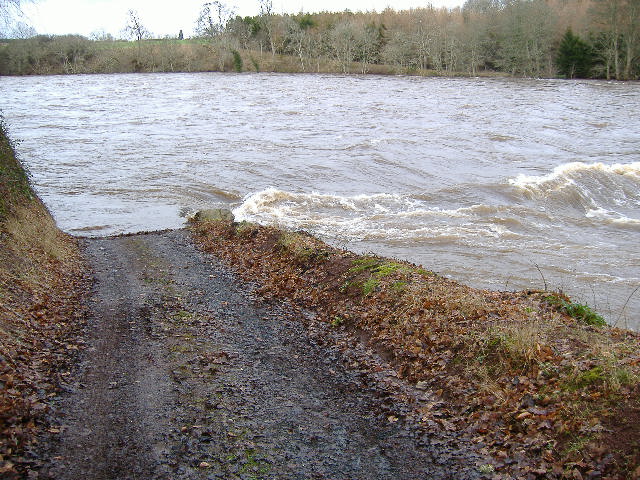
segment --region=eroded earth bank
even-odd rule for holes
[[[263,300],[220,261],[198,250],[185,230],[82,240],[81,246],[96,278],[88,302],[89,316],[80,361],[50,416],[54,422],[38,465],[39,478],[72,479],[190,479],[194,478],[255,479],[457,479],[478,478],[482,459],[462,442],[444,433],[427,435],[412,423],[410,401],[421,402],[419,389],[408,392],[392,368],[373,352],[328,324],[315,321],[312,314],[297,313],[285,303]]]

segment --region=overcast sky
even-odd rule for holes
[[[74,33],[89,36],[92,32],[103,31],[119,37],[127,22],[127,12],[132,9],[138,12],[142,24],[154,35],[160,37],[167,35],[175,36],[181,28],[187,36],[191,35],[200,10],[205,0],[38,0],[33,3],[25,3],[23,9],[25,16],[22,21],[31,25],[41,34],[61,34]],[[272,0],[275,13],[289,13],[327,11],[342,11],[346,9],[353,11],[382,11],[388,6],[396,10],[427,6],[430,2],[435,7],[460,7],[465,0],[293,0]],[[255,15],[259,14],[259,0],[227,0],[222,3],[235,7],[236,13],[242,16]]]

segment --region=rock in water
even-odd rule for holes
[[[194,216],[194,220],[198,222],[205,221],[217,221],[234,222],[234,215],[230,210],[226,209],[205,209],[197,212]]]

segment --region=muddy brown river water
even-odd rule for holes
[[[237,218],[308,230],[332,243],[355,250],[408,259],[477,287],[500,289],[539,288],[560,289],[603,313],[610,323],[638,329],[640,324],[640,199],[640,84],[526,79],[458,79],[362,76],[197,73],[0,78],[0,108],[22,159],[29,168],[38,191],[63,229],[75,235],[92,236],[179,227],[189,213],[204,207],[232,208]]]

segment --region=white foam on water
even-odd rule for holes
[[[545,204],[554,212],[568,212],[567,208],[572,208],[580,217],[592,220],[607,220],[609,225],[622,227],[635,224],[635,220],[629,216],[630,212],[637,211],[640,206],[640,162],[625,164],[614,164],[573,162],[559,165],[550,174],[534,176],[521,174],[509,180],[509,184],[513,186],[528,199]]]
[[[411,201],[401,195],[384,193],[367,195],[346,196],[318,193],[298,193],[288,192],[271,187],[259,192],[251,194],[245,197],[242,204],[234,210],[234,214],[239,220],[249,219],[249,217],[267,217],[282,218],[294,214],[300,215],[306,212],[321,215],[325,211],[334,210],[358,213],[376,213],[380,214],[404,208],[410,205]]]
[[[533,192],[544,193],[550,189],[558,190],[576,184],[576,180],[580,178],[580,175],[587,174],[594,176],[605,176],[613,179],[616,176],[622,176],[640,183],[640,162],[635,162],[628,164],[616,164],[608,165],[601,163],[571,162],[557,166],[550,174],[537,176],[521,174],[514,179],[510,179],[509,183],[519,188]]]
[[[249,217],[267,217],[280,218],[292,215],[302,215],[306,213],[316,216],[322,216],[329,212],[336,213],[342,210],[344,214],[352,213],[361,214],[371,217],[389,215],[406,218],[434,217],[463,218],[492,215],[504,211],[507,207],[478,204],[470,206],[451,209],[445,209],[435,206],[428,206],[426,201],[420,199],[413,195],[389,194],[383,193],[346,196],[318,193],[293,193],[271,187],[264,190],[246,196],[241,205],[234,210],[234,215],[241,220],[249,220]]]
[[[640,219],[631,218],[614,211],[608,210],[601,208],[591,209],[586,212],[586,217],[589,218],[599,220],[607,224],[622,226],[629,226],[640,227]]]
[[[351,240],[392,240],[467,241],[472,238],[482,237],[491,239],[506,238],[516,238],[520,236],[503,225],[485,221],[478,221],[479,217],[495,212],[496,208],[480,205],[455,209],[428,208],[423,201],[418,200],[409,195],[393,194],[375,194],[350,196],[316,193],[291,193],[271,187],[245,197],[244,202],[232,211],[237,221],[250,221],[297,229],[306,229],[327,237]]]

